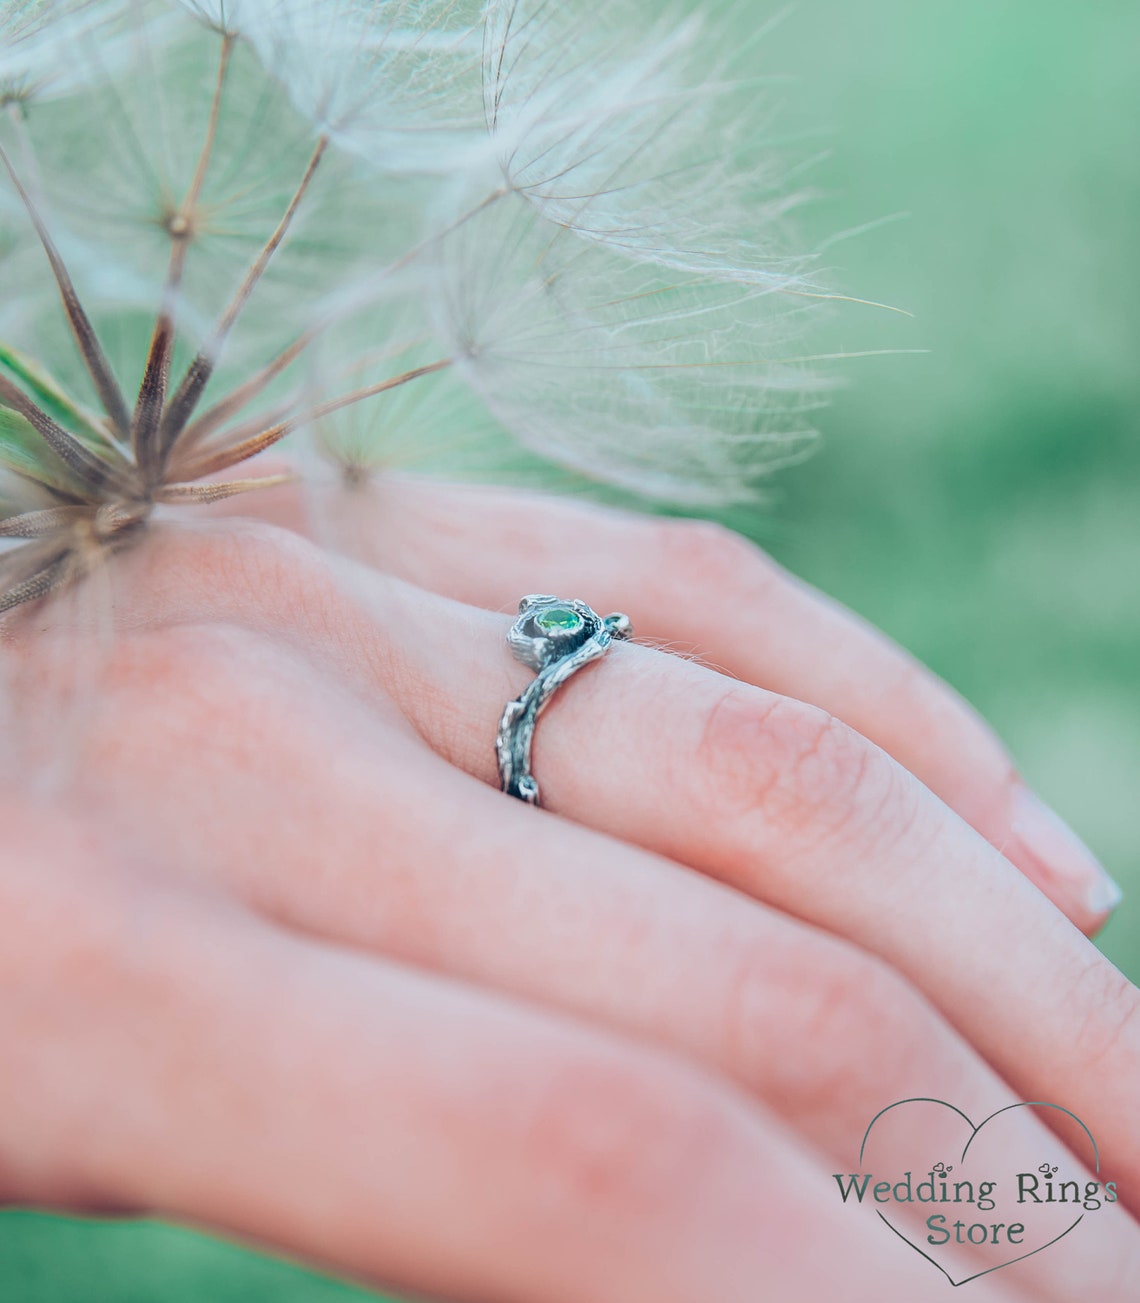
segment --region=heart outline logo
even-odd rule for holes
[[[1008,1112],[1023,1108],[1049,1108],[1064,1114],[1077,1123],[1087,1136],[1092,1147],[1095,1174],[1099,1179],[1100,1171],[1099,1149],[1089,1128],[1076,1114],[1060,1105],[1045,1101],[1025,1101],[1007,1105],[991,1114],[975,1125],[962,1110],[944,1100],[932,1097],[911,1097],[889,1105],[876,1114],[867,1127],[859,1150],[859,1164],[862,1171],[866,1146],[874,1126],[881,1118],[894,1109],[913,1103],[937,1104],[950,1110],[959,1116],[972,1131],[963,1149],[959,1162],[963,1162],[979,1132],[991,1121]],[[1066,1229],[1045,1243],[1030,1251],[1008,1261],[984,1269],[960,1280],[955,1280],[942,1264],[912,1241],[877,1208],[876,1215],[900,1239],[939,1270],[955,1288],[1027,1259],[1054,1245],[1074,1230],[1084,1219],[1084,1212]]]

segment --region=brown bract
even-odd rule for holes
[[[305,349],[316,332],[306,332],[198,416],[196,412],[232,329],[290,227],[326,152],[328,138],[320,137],[284,211],[176,387],[171,384],[171,365],[177,333],[175,310],[189,248],[201,228],[200,197],[213,152],[234,38],[224,36],[210,114],[198,163],[184,197],[162,224],[170,240],[169,262],[139,390],[132,406],[126,399],[50,231],[2,146],[0,159],[20,197],[48,259],[70,328],[102,410],[93,414],[69,396],[41,365],[0,342],[0,461],[9,473],[10,485],[0,506],[0,537],[26,541],[0,555],[0,613],[80,579],[102,557],[136,537],[157,504],[203,504],[282,483],[288,476],[216,478],[279,441],[292,431],[341,408],[448,365],[446,359],[327,400],[305,410],[279,406],[233,423]]]

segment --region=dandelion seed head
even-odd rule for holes
[[[21,89],[0,118],[0,540],[0,610],[43,595],[93,569],[93,559],[138,538],[154,506],[209,501],[242,485],[202,483],[284,438],[306,435],[320,464],[355,491],[386,467],[479,474],[503,430],[520,447],[592,480],[699,508],[753,498],[769,472],[804,455],[826,387],[799,345],[816,291],[809,260],[794,255],[780,161],[760,130],[754,49],[725,59],[710,15],[665,17],[636,33],[621,9],[584,0],[126,0],[0,2],[0,78]]]
[[[156,505],[213,501],[258,487],[262,479],[197,484],[253,456],[304,423],[297,392],[274,403],[274,388],[303,351],[311,330],[304,297],[305,278],[318,248],[321,279],[343,272],[347,263],[327,236],[337,229],[333,208],[306,246],[301,208],[321,214],[314,183],[326,151],[251,53],[228,32],[207,31],[183,11],[155,3],[138,11],[130,31],[132,55],[128,72],[105,64],[98,43],[89,53],[97,73],[83,94],[37,104],[34,115],[6,114],[0,133],[0,161],[42,255],[35,260],[48,293],[29,295],[2,314],[36,355],[0,341],[0,457],[15,488],[27,479],[40,503],[12,499],[0,536],[0,611],[45,595],[91,571],[93,563],[136,537]],[[257,296],[264,329],[277,336],[270,358],[256,368],[233,347],[234,328]],[[224,394],[195,416],[226,355],[237,371]],[[268,272],[278,253],[288,264],[288,292],[274,304]],[[54,288],[56,339],[41,329]],[[211,280],[229,257],[233,264],[211,295]],[[346,260],[359,258],[364,246],[354,237]],[[241,418],[254,401],[269,405]],[[291,122],[298,155],[288,149]]]
[[[152,314],[162,295],[172,241],[186,245],[186,273],[172,295],[180,330],[180,361],[202,344],[250,261],[271,234],[313,152],[312,127],[293,110],[282,88],[244,44],[233,47],[208,169],[193,199],[189,198],[207,130],[222,45],[222,35],[163,5],[135,23],[130,74],[105,76],[83,96],[41,107],[18,132],[0,130],[15,155],[29,150],[34,158],[37,199],[107,338],[112,361],[130,389],[138,385]],[[398,252],[407,225],[378,191],[352,181],[353,160],[327,156],[244,318],[241,336],[229,341],[226,368],[233,379],[310,326],[315,303],[364,263]],[[29,258],[43,291],[20,300],[37,304],[36,347],[55,334],[56,351],[67,352],[48,270],[34,253]],[[68,379],[84,384],[72,366]]]

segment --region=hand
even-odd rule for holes
[[[946,1284],[882,1235],[866,1236],[836,1200],[828,1172],[848,1168],[869,1116],[906,1094],[945,1093],[981,1116],[1011,1099],[984,1059],[1027,1097],[1062,1100],[1092,1126],[1127,1198],[1140,1169],[1125,1107],[1138,1056],[1134,991],[1006,861],[892,760],[821,712],[643,647],[621,647],[559,695],[539,728],[535,766],[554,819],[487,788],[497,713],[530,677],[505,652],[505,618],[447,601],[260,525],[219,524],[161,531],[113,568],[119,627],[49,808],[13,803],[8,820],[0,1034],[17,1055],[0,1088],[0,1165],[11,1198],[151,1208],[270,1241],[368,1277],[457,1298],[734,1298],[939,1297]],[[1055,1250],[1016,1269],[1034,1297],[1113,1296],[1138,1271],[1134,1229],[1123,1218],[1090,1224],[1078,1257]],[[50,607],[18,622],[12,648],[15,727],[37,740],[54,717],[43,665],[75,669],[77,637]],[[491,585],[509,582],[491,538],[480,538]],[[1011,1297],[1012,1275],[976,1283],[976,1299]],[[649,526],[606,517],[633,542]],[[573,583],[599,607],[622,603]]]

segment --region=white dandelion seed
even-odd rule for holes
[[[646,31],[632,30],[628,12],[591,0],[561,5],[542,0],[491,0],[485,32],[483,68],[484,113],[506,188],[553,224],[628,257],[691,272],[792,289],[800,285],[808,260],[789,256],[785,230],[787,214],[802,198],[786,189],[785,165],[764,136],[765,83],[758,66],[763,26],[745,40],[724,38],[748,29],[747,13],[738,12],[732,22],[708,12],[679,20],[662,17]]]
[[[86,55],[97,48],[100,52],[100,65],[121,64],[127,53],[130,23],[129,0],[0,0],[0,109],[18,108],[72,94],[90,84],[99,72]]]
[[[731,281],[633,262],[549,226],[533,214],[491,206],[458,230],[441,247],[435,285],[440,323],[450,342],[458,371],[521,443],[560,464],[648,497],[699,507],[754,497],[759,481],[777,467],[801,458],[814,437],[810,421],[827,383],[796,353],[805,305],[761,284]]]
[[[485,18],[482,65],[484,118],[496,165],[473,153],[416,255],[429,268],[437,327],[461,373],[494,415],[524,446],[580,472],[654,498],[704,506],[753,496],[762,477],[803,455],[812,439],[811,417],[826,386],[795,345],[818,289],[806,275],[811,260],[787,255],[785,218],[795,200],[780,191],[771,154],[755,136],[756,77],[741,78],[725,63],[703,82],[697,73],[711,30],[701,22],[662,23],[646,36],[621,39],[620,17],[594,4],[491,0]],[[385,297],[387,271],[376,280]]]
[[[398,172],[448,173],[465,164],[484,144],[479,115],[481,9],[471,0],[267,0],[247,19],[244,31],[268,69],[281,81],[295,107],[323,133],[340,146],[382,168]]]
[[[619,23],[595,4],[493,0],[486,12],[482,65],[484,121],[495,152],[495,170],[477,153],[434,218],[417,260],[430,268],[435,324],[465,381],[522,445],[567,467],[649,497],[701,507],[751,497],[771,470],[800,458],[813,439],[811,417],[826,387],[794,345],[817,290],[805,274],[810,260],[785,254],[785,216],[794,201],[778,191],[769,153],[740,145],[756,121],[744,111],[755,95],[754,79],[741,81],[722,66],[702,85],[693,64],[709,31],[697,21],[665,24],[638,40],[618,40]]]

